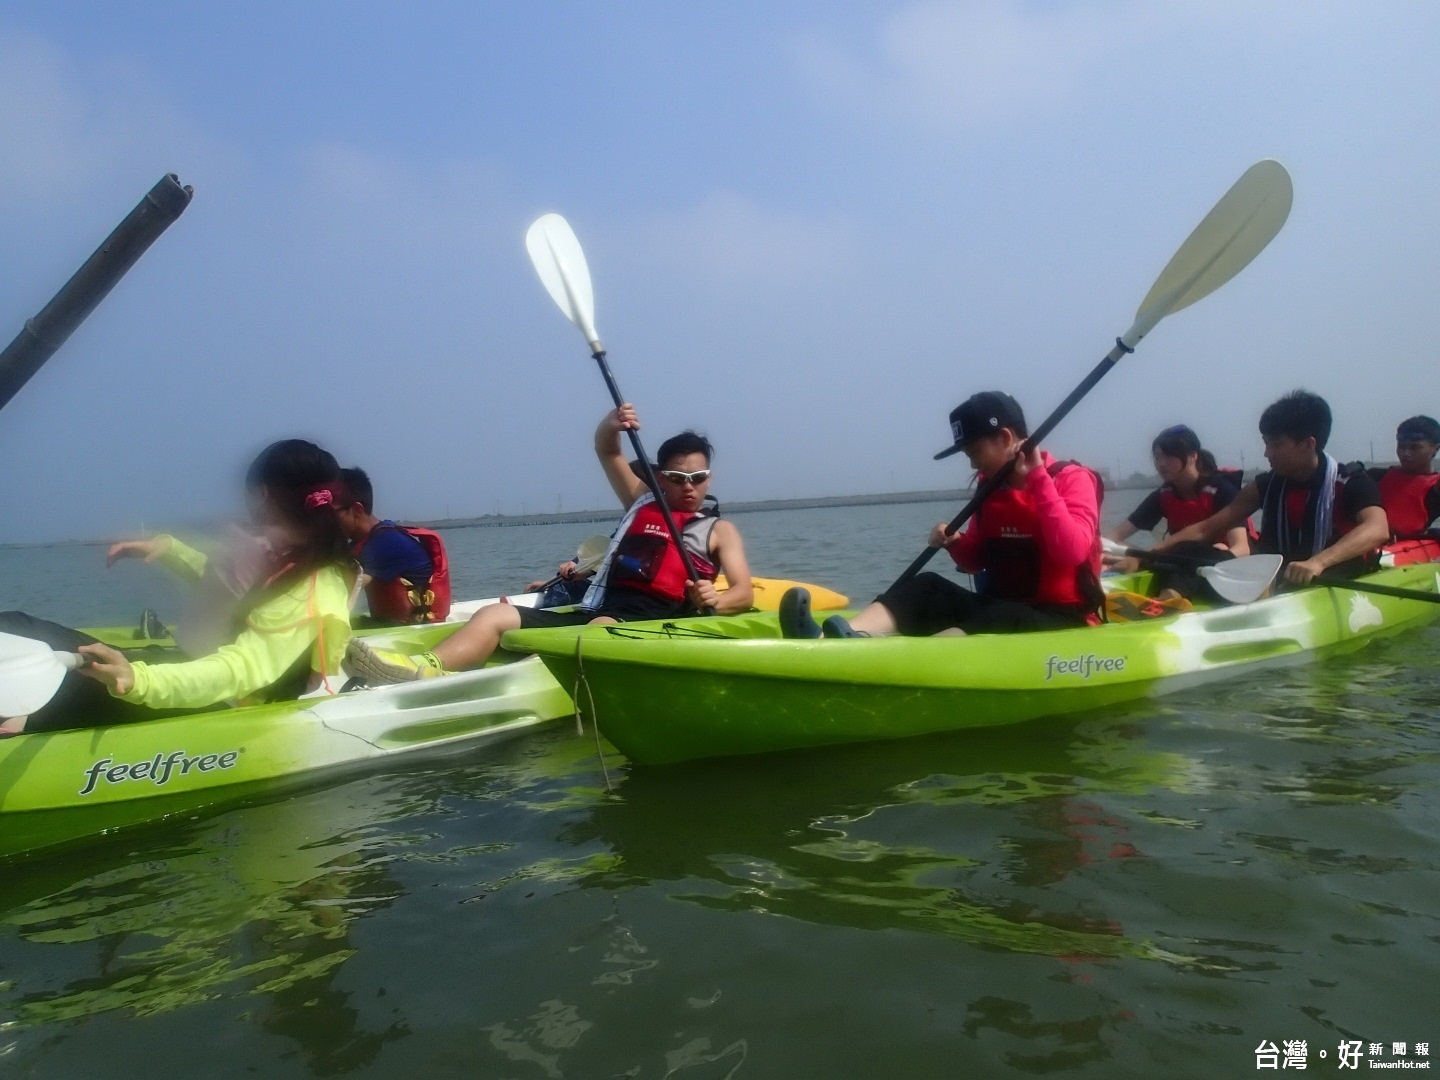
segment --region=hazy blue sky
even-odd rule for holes
[[[717,444],[715,494],[733,499],[948,486],[964,479],[963,459],[935,463],[951,406],[978,388],[1011,390],[1037,423],[1108,349],[1176,246],[1248,164],[1271,155],[1291,169],[1297,193],[1289,225],[1255,264],[1217,294],[1168,320],[1050,438],[1052,451],[1102,466],[1143,467],[1154,431],[1188,421],[1225,462],[1256,464],[1258,410],[1302,383],[1332,399],[1340,457],[1386,451],[1398,418],[1440,409],[1437,306],[1440,5],[1416,3],[1237,2],[687,3],[93,3],[11,0],[0,11],[0,338],[7,342],[166,170],[197,189],[192,206],[0,417],[0,541],[119,534],[239,506],[238,479],[253,452],[277,436],[310,436],[375,476],[381,512],[402,517],[602,506],[611,498],[590,452],[590,432],[609,401],[581,339],[542,291],[523,250],[524,228],[545,210],[567,215],[589,255],[601,331],[620,385],[642,410],[649,447],[685,425],[707,431]]]

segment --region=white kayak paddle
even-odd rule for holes
[[[56,693],[67,672],[84,665],[86,658],[77,653],[55,651],[42,642],[16,635],[0,633],[0,718],[27,716],[44,706]]]
[[[1161,319],[1192,304],[1215,291],[1244,269],[1276,236],[1287,219],[1294,193],[1289,175],[1280,163],[1267,159],[1253,164],[1218,202],[1174,254],[1142,302],[1131,327],[1117,339],[1114,348],[1026,440],[1019,453],[1028,455],[1123,356],[1131,352]],[[949,525],[951,533],[963,526],[992,492],[1005,483],[1014,467],[1015,458],[978,486],[976,493]],[[897,580],[897,585],[918,573],[938,549],[926,547]]]
[[[1196,572],[1208,581],[1217,594],[1231,603],[1244,604],[1259,599],[1270,586],[1283,566],[1283,558],[1278,555],[1254,555],[1225,560],[1211,564],[1202,559],[1163,552],[1153,552],[1131,548],[1108,538],[1102,538],[1102,549],[1108,555],[1133,557],[1145,563],[1197,566]]]
[[[582,333],[600,370],[615,406],[619,408],[624,401],[606,360],[606,353],[594,325],[594,296],[588,265],[582,248],[569,223],[560,214],[548,213],[535,220],[526,232],[526,248],[541,282],[564,314]],[[669,508],[664,499],[653,468],[636,431],[628,430],[628,435],[647,484],[656,497],[656,504],[679,553],[688,578],[693,581],[700,580]]]

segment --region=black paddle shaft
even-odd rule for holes
[[[1440,603],[1440,593],[1430,593],[1330,576],[1322,574],[1313,578],[1310,584],[1345,590],[1365,592],[1411,600],[1433,603]]]
[[[949,524],[948,531],[954,533],[970,519],[988,496],[1005,483],[1016,465],[1019,456],[1031,453],[1048,435],[1059,422],[1072,410],[1121,358],[1134,350],[1117,338],[1115,346],[1106,356],[1025,441],[1018,454],[980,484],[974,495]],[[929,546],[913,561],[891,587],[896,587],[912,578],[921,571],[938,549]]]
[[[666,526],[678,550],[688,579],[698,583],[700,579],[683,541],[683,536],[672,515],[667,503],[664,499],[651,463],[642,445],[637,430],[627,429],[632,446],[638,457],[645,480],[655,498]],[[602,349],[592,354],[598,365],[617,410],[623,405],[624,401],[606,361],[606,353]]]
[[[191,199],[193,188],[181,185],[174,174],[168,174],[155,185],[44,308],[30,320],[0,355],[0,409],[2,409],[67,339],[165,229],[179,217]]]

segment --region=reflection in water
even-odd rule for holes
[[[263,1030],[295,1040],[317,1076],[345,1072],[375,1059],[384,1043],[407,1034],[403,1025],[363,1032],[348,994],[331,986],[337,971],[354,952],[348,933],[355,920],[391,905],[399,892],[371,847],[374,832],[363,824],[369,810],[351,805],[339,790],[245,810],[243,820],[228,814],[199,827],[183,846],[135,862],[126,851],[83,851],[55,864],[39,864],[0,892],[4,928],[32,946],[69,947],[64,959],[51,955],[47,970],[79,966],[85,972],[42,986],[33,977],[6,989],[6,1007],[21,1028],[120,1011],[143,1017],[196,1005],[221,994],[257,996],[252,1018]]]
[[[664,769],[631,771],[617,792],[568,835],[577,844],[603,838],[619,863],[582,881],[584,887],[622,889],[659,880],[684,881],[690,890],[674,896],[717,911],[761,911],[825,924],[934,933],[990,947],[1067,958],[1144,956],[1174,961],[1183,959],[1127,937],[1115,920],[1048,896],[1043,890],[1089,862],[1141,858],[1123,823],[1105,811],[1099,800],[1107,793],[1142,793],[1152,788],[1183,789],[1198,770],[1178,755],[1149,751],[1122,719],[955,736]]]
[[[1146,1075],[1156,1061],[1192,1061],[1194,1076],[1248,1072],[1259,1039],[1418,1038],[1435,923],[1433,868],[1440,860],[1426,808],[1439,754],[1433,633],[1321,665],[1269,673],[1098,716],[926,739],[650,770],[608,758],[617,793],[606,795],[591,741],[566,728],[461,757],[30,864],[0,879],[0,1007],[0,1061],[40,1075],[68,1075],[54,1054],[105,1062],[117,1034],[146,1049],[178,1034],[237,1047],[230,1070],[324,1074],[544,1077],[945,1076],[1067,1072]]]

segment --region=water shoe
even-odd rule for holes
[[[854,630],[847,619],[841,616],[835,615],[826,619],[821,629],[824,637],[829,638],[867,638],[871,636],[868,632]]]
[[[431,651],[413,656],[391,650],[374,648],[359,638],[352,638],[348,644],[344,659],[344,668],[353,677],[361,679],[371,685],[387,685],[446,675],[448,671]]]
[[[782,637],[794,639],[814,639],[821,637],[821,629],[811,614],[811,598],[808,590],[802,587],[792,587],[783,594],[778,605],[778,618]]]

